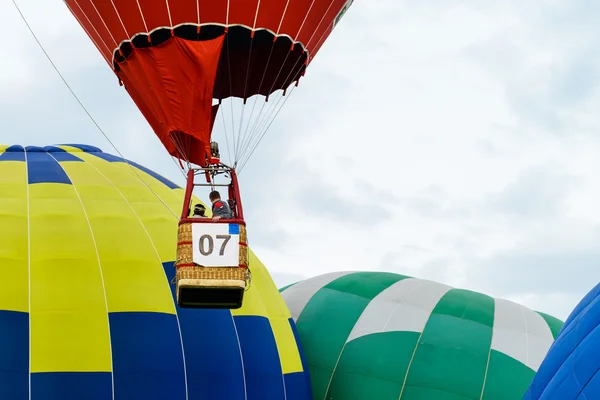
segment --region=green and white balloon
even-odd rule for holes
[[[436,282],[386,272],[338,272],[321,275],[280,289],[296,324],[310,374],[314,399],[349,400],[417,400],[480,400],[521,399],[564,322],[507,300],[493,298],[481,293],[455,288]]]

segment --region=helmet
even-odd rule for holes
[[[204,216],[206,209],[204,205],[199,203],[195,205],[194,210],[194,215],[199,215]]]

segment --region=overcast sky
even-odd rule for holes
[[[597,26],[600,3],[593,1],[483,2],[472,0],[440,1],[356,0],[313,62],[240,176],[252,248],[270,269],[279,287],[305,277],[338,270],[373,270],[398,272],[507,298],[563,319],[600,277],[600,107],[600,37]],[[0,22],[3,40],[0,52],[0,142],[25,144],[86,143],[116,153],[66,88],[33,39],[11,2],[0,2]],[[20,0],[19,5],[47,51],[95,119],[124,155],[182,184],[181,175],[131,100],[62,1]]]

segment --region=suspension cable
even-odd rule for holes
[[[137,171],[123,155],[99,125],[75,93],[62,74],[50,56],[47,52],[28,22],[17,3],[16,0],[12,0],[12,2],[30,32],[42,51],[65,85],[96,127],[119,155],[133,171],[141,182],[152,192],[171,213],[177,220],[179,217],[168,205],[142,178]]]
[[[239,170],[238,175],[242,173],[241,172],[248,161],[251,157],[258,146],[267,133],[271,125],[276,118],[283,107],[290,97],[294,90],[295,86],[294,86],[290,92],[289,95],[285,96],[286,97],[283,103],[278,110],[271,120],[267,127],[263,133],[260,137],[258,141],[252,149],[250,153],[245,159]]]

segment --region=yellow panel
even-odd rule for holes
[[[138,175],[132,171],[130,166],[124,163],[112,163],[84,153],[78,156],[91,164],[120,188],[121,193],[126,197],[137,214],[144,222],[146,228],[152,237],[163,262],[174,260],[175,256],[177,226],[172,222],[179,218],[184,192],[183,188],[172,190],[151,176],[136,168]],[[270,276],[262,263],[250,252],[253,275],[252,287],[246,292],[243,308],[231,311],[233,316],[250,315],[261,316],[269,318],[276,339],[276,343],[279,350],[283,372],[288,373],[302,371],[301,360],[296,346],[295,339],[288,320],[291,316],[283,300]],[[174,215],[157,199],[156,195],[160,196],[169,206],[174,211]],[[79,188],[76,175],[69,169],[68,174]],[[155,192],[153,193],[141,182],[140,177]],[[137,270],[132,276],[140,276],[144,271]],[[113,295],[109,295],[111,305]],[[109,280],[105,272],[105,281]],[[78,163],[67,163],[74,166]],[[140,269],[145,266],[140,265]]]
[[[252,270],[252,274],[253,272],[251,286],[244,295],[243,304],[241,308],[231,310],[232,316],[260,316],[268,318],[268,314],[266,306],[262,297],[263,293],[258,290],[256,284],[256,278],[257,278],[254,274],[254,269]]]
[[[123,162],[118,163],[113,163],[116,167],[120,168],[124,172],[126,172],[132,176],[138,181],[142,180],[141,185],[145,185],[143,182],[151,188],[159,197],[168,202],[169,202],[176,198],[177,194],[170,188],[163,183],[153,177],[145,172],[133,166]],[[180,204],[183,198],[177,199]],[[185,186],[185,179],[183,184]]]
[[[0,309],[25,312],[29,312],[28,296],[29,292],[28,285],[28,232],[26,163],[17,161],[0,161],[0,244],[0,303]]]
[[[234,316],[248,315],[267,316],[275,316],[283,318],[290,318],[291,316],[284,301],[279,292],[266,268],[253,252],[249,248],[249,263],[252,276],[251,286],[246,293],[243,308],[231,311]],[[264,307],[257,307],[255,301],[255,296]],[[251,230],[248,228],[248,237],[251,241]],[[246,302],[247,296],[251,298]]]
[[[172,208],[174,213],[179,217],[183,200],[183,195],[184,191],[181,189],[171,189],[153,177],[138,169],[123,162],[110,162],[87,153],[81,153],[76,156],[91,164],[123,191],[133,190],[130,196],[127,192],[126,196],[130,201],[143,200],[148,200],[162,204],[156,197],[157,194],[168,206]],[[170,211],[163,205],[164,212],[172,215]]]
[[[180,213],[183,197],[180,193],[175,191],[145,172],[128,163],[122,162],[109,162],[100,158],[87,153],[77,154],[77,156],[92,164],[101,170],[104,175],[111,175],[110,180],[120,186],[125,183],[129,185],[138,186],[143,189],[145,194],[148,194],[157,200],[155,195],[151,193],[153,191],[171,207],[175,201],[176,208],[174,210],[179,217]],[[111,178],[115,175],[115,179]]]
[[[104,199],[108,196],[116,201],[123,202],[122,198],[116,190],[110,190],[113,185],[98,168],[86,162],[74,161],[64,161],[59,163],[67,174],[72,182],[84,182],[88,185],[93,185],[101,187],[103,190],[98,191],[97,195],[102,197]],[[82,160],[85,153],[75,155]]]
[[[177,237],[177,222],[181,213],[184,195],[184,189],[170,189],[162,183],[144,172],[134,167],[140,177],[134,173],[129,165],[121,162],[109,162],[89,154],[81,153],[79,157],[99,170],[106,178],[119,187],[121,193],[129,202],[137,214],[144,222],[145,226],[153,240],[159,255],[161,262],[171,262],[175,260]],[[157,194],[162,199],[173,212],[173,214],[156,196]],[[142,182],[140,178],[153,189],[155,194]]]
[[[177,237],[178,224],[179,218],[172,215],[156,198],[153,202],[132,202],[131,204],[135,211],[144,222],[146,228],[156,244],[159,256],[162,262],[174,261],[176,257]]]
[[[78,153],[84,152],[79,148],[75,147],[66,145],[62,145],[58,146],[54,146],[57,147],[70,153]],[[79,158],[79,154],[75,155]]]
[[[31,201],[31,342],[32,372],[111,371],[110,335],[107,311],[175,312],[175,306],[161,263],[175,260],[177,222],[181,211],[184,189],[171,189],[148,174],[124,163],[112,163],[70,146],[60,146],[86,162],[60,162],[74,185],[47,183],[26,186],[25,162],[0,162],[0,239],[5,244],[0,249],[0,308],[28,311],[27,187]],[[256,315],[268,318],[275,337],[284,374],[302,371],[300,356],[288,320],[290,313],[264,265],[250,252],[253,281],[242,308],[233,311],[233,315]],[[156,194],[168,204],[175,216],[157,199]]]
[[[271,317],[269,319],[275,338],[275,339],[279,354],[283,374],[285,374],[304,371],[303,370],[302,364],[296,341],[288,320],[283,318]]]
[[[61,162],[80,196],[93,230],[101,262],[108,302],[109,312],[130,311],[176,313],[170,289],[161,261],[143,224],[121,193],[92,165],[79,162]],[[171,230],[174,223],[170,220]],[[115,201],[106,201],[107,198]]]
[[[111,371],[111,361],[108,318],[101,272],[89,227],[73,186],[53,183],[30,184],[31,248],[31,372],[93,371]]]
[[[17,184],[23,184],[27,182],[26,168],[26,163],[23,161],[0,161],[0,180],[1,182]],[[4,192],[0,192],[0,196],[9,197],[20,197],[20,195],[16,195],[9,191]]]
[[[51,312],[38,312],[31,315],[31,372],[111,372],[111,358],[107,315],[105,311],[80,310],[88,307],[82,306],[75,311],[64,310]]]
[[[260,316],[268,318],[269,315],[265,297],[266,294],[261,289],[260,281],[264,279],[264,274],[260,273],[266,268],[257,259],[250,256],[249,262],[252,275],[252,280],[249,288],[244,295],[242,308],[230,310],[233,316]]]
[[[4,152],[8,147],[11,147],[8,145],[1,145],[0,143],[0,153]]]
[[[155,206],[163,209],[160,213],[148,204],[139,203],[136,208],[144,220],[149,231],[155,241],[162,262],[167,262],[174,261],[176,257],[177,231],[177,223],[180,217],[185,194],[185,189],[172,189],[174,200],[167,203],[171,209],[177,214],[175,218],[157,198]],[[162,218],[156,217],[157,214],[164,215]]]
[[[287,319],[292,317],[286,304],[278,289],[264,264],[259,260],[253,251],[249,248],[249,262],[260,267],[258,271],[262,278],[258,281],[259,289],[263,295],[263,299],[266,303],[270,315],[276,315]]]

